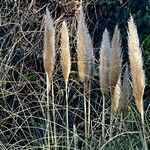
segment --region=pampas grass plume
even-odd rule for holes
[[[137,29],[132,16],[130,16],[130,18],[128,22],[128,40],[129,56],[131,71],[133,85],[133,89],[135,100],[136,105],[138,110],[141,114],[142,120],[144,120],[143,107],[143,97],[145,85],[145,76],[143,68],[143,64],[142,53],[139,44],[139,40],[138,36]]]
[[[63,74],[65,81],[66,97],[66,120],[67,136],[67,149],[70,149],[69,133],[69,125],[68,114],[69,116],[68,111],[69,113],[68,106],[68,97],[67,88],[68,80],[70,72],[71,66],[70,52],[69,39],[69,35],[67,25],[65,21],[63,21],[61,31],[61,62]]]
[[[65,80],[65,84],[69,83],[68,82],[68,80],[70,72],[71,66],[70,52],[69,39],[69,35],[67,25],[65,21],[63,21],[61,31],[61,63],[63,74]]]
[[[53,21],[48,10],[46,10],[45,20],[45,24],[44,39],[44,53],[43,55],[44,67],[46,74],[49,86],[50,86],[52,79],[53,72],[54,68],[55,60],[55,28],[53,26]]]
[[[109,34],[107,29],[105,29],[103,34],[101,46],[100,51],[100,68],[99,66],[100,73],[99,71],[100,75],[99,73],[100,79],[100,83],[101,91],[103,95],[109,91],[109,67],[110,53],[111,49],[110,44]]]
[[[118,109],[119,103],[121,96],[121,78],[120,76],[115,87],[114,92],[112,98],[112,114],[115,115],[116,114]]]
[[[93,63],[94,63],[93,51],[93,47],[92,40],[88,31],[87,24],[86,26],[84,14],[83,12],[82,5],[80,5],[80,10],[78,22],[77,37],[77,51],[78,65],[79,77],[81,82],[83,83],[87,82],[90,75],[91,75],[91,71]]]
[[[85,20],[85,16],[83,12],[82,6],[82,2],[81,0],[79,16],[78,21],[77,38],[77,51],[78,67],[79,77],[81,82],[84,83],[84,112],[85,130],[85,143],[89,142],[88,141],[87,139],[89,138],[90,128],[91,121],[90,120],[90,105],[91,107],[90,101],[90,97],[88,100],[88,120],[87,117],[87,107],[86,100],[85,95],[86,97],[86,92],[89,91],[89,77],[91,77],[92,73],[93,64],[94,62],[93,51],[93,47],[92,40],[88,31],[87,24],[86,26]],[[86,150],[88,149],[87,144],[85,147]]]
[[[103,98],[103,104],[102,121],[102,138],[104,142],[105,140],[105,97],[109,91],[109,68],[110,54],[111,50],[110,43],[109,34],[106,28],[103,33],[102,42],[101,41],[100,56],[100,60],[99,71],[100,83],[100,87]]]
[[[122,66],[122,62],[121,47],[120,36],[120,32],[118,28],[118,26],[116,26],[113,36],[111,46],[112,50],[110,56],[111,54],[110,63],[109,79],[109,83],[112,91],[110,92],[113,92],[116,85],[118,81],[119,77],[121,73]]]

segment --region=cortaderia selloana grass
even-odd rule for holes
[[[115,22],[114,18],[108,18],[99,9],[106,5],[111,6],[113,2],[91,1],[55,1],[41,2],[32,0],[24,2],[20,1],[8,2],[5,1],[2,5],[2,14],[0,14],[0,25],[2,37],[0,39],[0,149],[5,150],[85,150],[121,150],[133,150],[135,149],[146,150],[150,149],[150,137],[149,133],[150,127],[149,106],[146,105],[149,100],[148,86],[149,78],[148,70],[146,65],[147,61],[148,52],[143,45],[143,34],[138,19],[135,13]],[[128,3],[120,8],[124,10]],[[93,10],[95,11],[92,15]]]
[[[130,75],[129,77],[128,62],[123,68],[122,61],[123,61],[121,47],[121,43],[120,32],[118,27],[116,25],[113,36],[111,41],[109,36],[108,29],[105,29],[103,34],[100,51],[100,61],[99,70],[100,84],[100,88],[102,95],[103,102],[102,113],[102,123],[101,121],[102,129],[102,136],[100,142],[99,148],[106,146],[108,133],[109,133],[109,140],[110,142],[113,138],[114,131],[113,130],[114,119],[120,114],[120,131],[122,130],[122,126],[126,124],[123,123],[123,115],[126,111],[129,106],[129,100],[132,94],[131,92]],[[77,45],[76,49],[77,55],[77,59],[79,78],[84,85],[83,89],[84,103],[84,115],[85,149],[88,149],[88,144],[91,131],[91,115],[90,117],[91,108],[90,97],[86,96],[86,92],[90,92],[90,85],[89,79],[92,78],[92,70],[94,62],[93,49],[93,44],[90,36],[88,30],[85,20],[83,9],[81,4],[78,17],[78,23],[76,35]],[[145,85],[144,83],[145,77],[143,69],[143,62],[139,48],[138,36],[137,35],[136,27],[131,16],[128,25],[128,40],[129,56],[131,72],[131,79],[133,83],[133,94],[135,98],[135,103],[141,115],[141,118],[143,130],[143,141],[145,149],[147,149],[147,144],[145,134],[143,108],[143,103],[142,99]],[[75,133],[77,134],[76,127],[74,124],[73,128],[73,132],[70,130],[68,117],[69,113],[69,107],[68,103],[69,99],[68,92],[68,82],[71,69],[71,57],[70,53],[69,32],[66,21],[63,21],[62,26],[60,31],[61,33],[61,61],[62,71],[65,83],[66,99],[66,137],[67,149],[71,149],[71,133]],[[54,68],[50,66],[55,63],[51,56],[47,62],[45,57],[44,57],[44,63],[47,77],[50,83],[49,77],[52,76],[53,69]],[[106,115],[105,109],[106,101],[110,98],[111,100],[110,125],[109,128],[105,127],[105,123]],[[55,120],[54,121],[54,146],[57,147],[57,135],[56,131]],[[51,68],[51,73],[52,74],[48,75],[48,69],[45,67],[48,61],[51,63],[47,66]],[[77,147],[77,136],[73,134],[74,138],[74,147]],[[51,54],[45,50],[44,56],[46,54],[47,58]],[[55,114],[54,105],[53,107],[53,117]],[[138,80],[140,83],[136,82],[138,78],[142,79]],[[55,50],[53,48],[48,51]],[[48,140],[50,136],[48,133]],[[49,40],[53,40],[50,37]],[[132,47],[134,42],[134,48]],[[48,116],[47,119],[51,119]],[[50,140],[49,140],[48,144],[50,144]],[[105,131],[108,132],[106,135]],[[53,33],[48,33],[51,35]]]

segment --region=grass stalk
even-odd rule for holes
[[[88,125],[87,129],[88,131],[88,139],[90,136],[91,122],[91,101],[90,97],[91,99],[90,93],[91,85],[91,81],[89,81],[88,95]]]
[[[53,118],[53,124],[54,138],[54,146],[55,150],[57,150],[57,136],[56,123],[56,111],[55,113],[56,108],[55,103],[54,90],[53,81],[52,83],[52,104],[53,110],[52,108]]]
[[[123,114],[124,113],[120,112],[120,127],[119,125],[120,132],[121,132],[123,125]]]
[[[66,96],[65,94],[66,100],[66,124],[67,138],[67,150],[70,150],[70,144],[69,131],[69,110],[68,97],[68,85],[67,87],[68,82],[66,82],[65,86]]]
[[[84,83],[84,89],[83,87],[84,93],[83,92],[84,100],[84,115],[85,129],[85,150],[88,150],[88,145],[87,147],[88,141],[88,128],[87,115],[87,104],[86,99],[87,101],[86,96],[86,83]]]
[[[47,92],[47,125],[46,129],[47,135],[47,145],[50,145],[50,122],[49,124],[50,119],[50,115],[49,102],[49,92]],[[51,135],[52,137],[54,136],[52,135]],[[48,90],[47,89],[47,91],[48,91]],[[52,140],[53,142],[53,139]]]
[[[88,135],[87,136],[89,139],[90,135],[90,126],[91,122],[90,124],[91,120],[90,115],[91,109],[91,107],[90,109],[91,103],[90,98],[88,98],[88,125],[87,129]]]
[[[78,150],[78,146],[77,133],[76,127],[77,126],[73,125],[73,133],[74,145],[74,149],[77,150]]]
[[[102,113],[102,142],[106,141],[105,140],[105,95],[102,96],[103,100],[103,103],[102,110],[103,108]]]
[[[110,131],[109,140],[112,138],[113,134],[113,124],[114,118],[112,109],[112,105],[111,107],[111,111],[110,118]]]
[[[46,129],[46,133],[47,143],[46,141],[47,145],[48,148],[51,148],[49,147],[51,142],[50,143],[51,139],[50,141],[50,135],[52,139],[52,143],[54,141],[53,138],[53,132],[50,131],[53,131],[49,129],[52,129],[51,121],[50,116],[50,107],[49,109],[50,105],[49,106],[50,99],[49,94],[50,88],[48,75],[46,73],[46,77],[47,85],[46,83],[47,89],[47,102],[46,111],[47,109],[46,114],[46,118],[47,116],[46,122],[47,120]],[[51,132],[51,136],[50,134]]]
[[[143,135],[143,139],[144,149],[147,150],[148,150],[148,147],[145,133],[145,128],[144,119],[142,122],[142,127]]]

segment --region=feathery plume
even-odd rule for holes
[[[117,83],[118,80],[121,73],[122,66],[122,62],[121,47],[120,36],[120,32],[118,28],[118,26],[116,26],[112,40],[111,46],[112,50],[110,56],[111,54],[110,63],[109,78],[109,83],[112,91],[110,92],[113,92]]]
[[[137,108],[141,115],[142,126],[143,130],[143,137],[144,149],[147,150],[148,150],[148,146],[147,144],[145,132],[144,119],[143,101],[144,90],[145,86],[145,74],[143,68],[143,64],[142,53],[140,47],[139,40],[138,36],[137,29],[132,16],[130,16],[130,18],[128,22],[128,40],[129,56],[131,71],[133,86],[133,90],[135,101]]]
[[[87,24],[86,26],[85,20],[85,16],[82,7],[82,2],[80,5],[80,9],[78,22],[77,37],[77,51],[78,67],[79,77],[81,82],[84,83],[84,112],[85,130],[85,143],[89,142],[88,141],[87,138],[89,137],[90,129],[90,122],[91,124],[90,117],[90,105],[91,107],[90,101],[90,97],[88,100],[88,120],[87,117],[87,111],[86,96],[86,91],[89,90],[89,76],[93,75],[92,74],[92,70],[94,61],[93,52],[93,47],[92,40],[88,31]],[[85,149],[88,150],[87,146],[86,144]]]
[[[100,59],[99,72],[100,82],[100,86],[103,98],[103,103],[102,120],[102,138],[105,142],[105,95],[108,93],[109,89],[109,67],[110,53],[111,49],[110,44],[109,34],[106,28],[103,33],[102,41],[100,51]]]
[[[55,27],[54,29],[53,24],[54,24],[52,18],[51,19],[50,14],[48,10],[46,10],[45,20],[45,24],[44,39],[44,51],[43,58],[45,71],[46,73],[49,86],[49,88],[52,80],[53,71],[54,69],[55,59]]]
[[[69,35],[67,25],[65,21],[63,21],[61,31],[61,62],[63,74],[65,81],[66,98],[66,120],[67,136],[67,149],[70,149],[69,133],[69,121],[68,116],[69,116],[68,112],[69,114],[68,105],[68,95],[67,88],[68,80],[70,72],[71,67],[70,52],[69,39]]]
[[[136,105],[138,110],[141,114],[142,120],[144,120],[143,107],[143,97],[145,85],[145,76],[143,68],[143,64],[142,53],[139,44],[139,40],[138,36],[137,29],[132,16],[130,16],[130,18],[128,22],[128,40],[129,56],[131,71],[133,85],[133,89],[135,100]]]
[[[121,78],[119,75],[119,78],[115,87],[114,92],[112,98],[112,114],[115,115],[118,109],[119,103],[121,96]]]
[[[52,78],[54,68],[55,60],[55,28],[53,26],[53,21],[47,8],[45,18],[45,23],[44,40],[44,51],[43,55],[44,67],[46,73],[46,77],[47,85],[46,83],[47,89],[47,110],[46,114],[47,120],[47,130],[46,128],[47,135],[48,145],[50,145],[50,130],[51,122],[50,116],[49,101],[50,101],[49,97],[49,93],[51,85],[52,85],[52,96],[53,114],[53,121],[54,137],[55,145],[57,145],[56,133],[55,116],[55,106],[54,101],[53,86],[52,82],[53,76]],[[51,137],[53,137],[53,133],[51,133],[52,134]]]
[[[112,40],[111,47],[110,59],[109,76],[109,82],[110,88],[112,95],[111,113],[110,130],[110,138],[112,138],[113,128],[112,129],[112,124],[114,119],[113,115],[115,115],[118,109],[119,102],[121,95],[121,90],[120,86],[121,86],[120,80],[122,65],[122,60],[121,49],[120,32],[118,28],[118,26],[116,26],[115,29]]]
[[[87,24],[86,26],[85,20],[84,11],[83,13],[82,5],[80,5],[80,9],[78,25],[77,34],[77,52],[78,64],[79,76],[82,83],[84,83],[89,80],[88,79],[91,74],[91,72],[92,66],[94,62],[93,51],[93,47],[92,40],[88,31]]]
[[[100,75],[99,73],[100,79],[100,83],[101,91],[103,95],[109,91],[109,67],[110,53],[111,49],[110,44],[109,34],[106,28],[103,33],[102,41],[100,51],[100,64],[99,68],[100,72],[99,71]]]
[[[69,35],[67,25],[65,21],[63,21],[61,31],[61,62],[63,74],[65,80],[65,84],[69,83],[68,82],[69,75],[70,73],[71,65],[70,52],[69,39]]]
[[[119,105],[118,111],[121,113],[124,113],[127,109],[129,101],[131,94],[131,87],[129,81],[129,74],[128,65],[126,65],[125,71],[123,77],[123,82],[121,87],[122,95],[120,100]]]

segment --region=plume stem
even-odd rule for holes
[[[56,115],[55,108],[56,110],[55,106],[56,108],[55,104],[54,95],[54,90],[53,81],[52,84],[52,99],[53,113],[53,122],[54,136],[54,146],[55,150],[57,150],[57,140],[56,127]]]
[[[83,87],[84,92],[83,97],[84,95],[84,115],[85,129],[85,150],[88,150],[88,145],[87,147],[88,143],[88,130],[87,117],[87,108],[86,95],[86,83],[84,83],[84,89]]]
[[[110,135],[109,139],[113,138],[112,137],[113,131],[113,120],[114,122],[113,109],[111,105],[111,109],[110,122]]]
[[[46,114],[47,120],[46,119],[47,123],[46,128],[46,134],[47,142],[46,142],[49,149],[50,147],[49,148],[50,145],[50,133],[51,133],[52,141],[54,141],[53,138],[53,132],[50,131],[52,131],[52,128],[50,116],[50,111],[49,107],[50,107],[49,103],[50,99],[49,94],[50,89],[49,80],[48,74],[46,72],[46,80],[47,82],[46,87],[47,91],[46,89],[47,95],[47,104],[46,111],[47,109],[46,113],[47,115]]]
[[[90,132],[91,118],[90,119],[91,115],[90,117],[91,113],[91,104],[90,95],[91,81],[89,81],[88,95],[88,139],[90,136]]]
[[[78,150],[78,145],[77,147],[78,143],[77,130],[75,125],[73,125],[73,132],[74,144],[74,149],[77,150]]]
[[[70,146],[69,135],[69,110],[68,97],[68,85],[67,87],[68,83],[68,80],[66,80],[65,85],[66,96],[65,94],[66,98],[65,96],[66,100],[66,123],[67,137],[67,150],[70,150]]]
[[[105,96],[104,93],[102,97],[103,101],[103,107],[102,110],[103,108],[102,113],[102,140],[104,143],[105,139]]]

